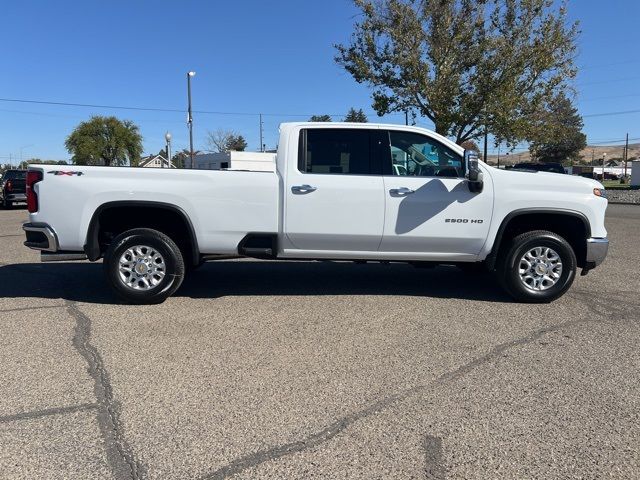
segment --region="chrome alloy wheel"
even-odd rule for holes
[[[141,291],[151,290],[159,285],[165,277],[166,271],[165,261],[161,254],[154,248],[146,245],[137,245],[127,249],[121,256],[119,260],[119,276],[122,283],[127,287],[134,290]]]
[[[554,286],[561,277],[563,268],[561,259],[557,252],[550,248],[540,246],[529,249],[521,258],[519,264],[519,271],[520,279],[527,288],[538,291],[542,291]]]

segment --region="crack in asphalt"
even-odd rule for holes
[[[97,400],[97,418],[99,426],[106,448],[107,461],[117,479],[143,479],[147,477],[147,469],[135,456],[131,448],[124,437],[123,428],[120,418],[120,405],[114,399],[112,386],[102,358],[96,347],[90,343],[91,333],[91,319],[80,311],[75,302],[67,301],[67,312],[76,320],[75,332],[72,344],[88,364],[88,372],[94,380],[94,394]]]
[[[97,404],[93,403],[86,403],[84,404],[62,407],[51,408],[42,410],[25,412],[11,415],[0,416],[0,423],[6,423],[23,420],[39,419],[45,417],[89,410],[97,408]]]
[[[218,469],[200,477],[203,480],[213,480],[224,479],[264,463],[317,446],[330,440],[356,422],[383,410],[429,388],[456,380],[482,365],[503,357],[505,352],[513,348],[536,342],[544,335],[583,324],[594,323],[594,319],[577,319],[558,324],[546,326],[534,331],[527,335],[513,340],[496,345],[485,354],[451,371],[444,373],[428,384],[415,386],[384,398],[363,409],[350,414],[332,423],[321,431],[312,434],[303,439],[255,452],[239,458]]]
[[[75,301],[68,300],[64,287],[60,296],[64,299],[65,305],[46,307],[29,307],[33,308],[62,308],[66,307],[67,311],[76,322],[72,342],[73,346],[86,361],[88,365],[88,372],[94,380],[94,394],[96,398],[97,420],[100,432],[103,439],[106,452],[107,462],[112,470],[116,479],[126,479],[141,480],[147,477],[147,468],[141,461],[137,460],[131,448],[124,437],[123,428],[120,418],[120,404],[113,398],[113,391],[103,359],[97,349],[90,343],[91,333],[91,321],[89,317],[80,311]],[[22,269],[19,265],[0,262],[0,266],[11,266],[24,273],[33,274],[31,270]],[[56,285],[60,285],[58,275],[44,271],[38,271],[37,275],[47,275],[55,279]]]

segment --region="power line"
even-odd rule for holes
[[[640,109],[636,110],[632,110],[613,112],[596,113],[594,114],[582,115],[583,118],[600,117],[608,116],[623,115],[627,114],[640,113]]]
[[[92,108],[111,109],[121,110],[142,111],[178,113],[186,113],[186,109],[161,108],[114,105],[90,104],[67,102],[63,102],[36,100],[22,99],[0,98],[0,102],[6,102],[63,106]],[[261,112],[229,112],[221,111],[193,110],[194,113],[202,114],[223,115],[250,116],[259,116]],[[315,114],[289,113],[261,113],[265,116],[294,117],[309,117]],[[327,113],[331,116],[345,116],[347,113]],[[388,115],[405,115],[401,112],[393,112]],[[377,112],[365,112],[370,115],[377,115]]]

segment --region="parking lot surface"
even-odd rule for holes
[[[38,253],[22,247],[25,209],[0,212],[0,478],[203,478],[416,478],[441,479],[534,478],[640,478],[640,206],[609,205],[606,224],[612,244],[605,264],[577,280],[568,294],[550,305],[516,304],[506,297],[489,275],[465,274],[452,267],[418,269],[405,265],[306,262],[226,261],[208,264],[192,274],[173,298],[158,306],[121,305],[106,287],[100,263],[40,264]]]

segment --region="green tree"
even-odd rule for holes
[[[580,151],[587,146],[586,136],[582,131],[584,124],[581,116],[566,95],[560,93],[552,98],[538,116],[535,128],[536,133],[529,147],[532,158],[544,162],[576,162],[581,160]]]
[[[128,120],[121,121],[115,117],[92,116],[88,121],[80,123],[68,137],[65,142],[66,149],[72,154],[72,163],[79,165],[103,165],[108,166],[137,165],[142,152],[142,137],[139,132],[139,128],[132,122]]]
[[[172,158],[172,161],[176,168],[185,168],[186,161],[189,157],[189,149],[184,149],[174,154]]]
[[[326,114],[324,115],[314,115],[310,117],[309,121],[312,122],[331,122],[332,120],[331,116]]]
[[[356,110],[352,107],[348,112],[344,119],[345,122],[366,123],[368,122],[367,116],[362,109]]]
[[[558,8],[552,0],[353,0],[362,13],[361,20],[355,24],[351,43],[337,46],[336,61],[358,81],[373,88],[373,107],[379,115],[410,110],[430,119],[438,133],[454,137],[457,143],[481,137],[486,125],[494,136],[510,145],[530,137],[532,116],[552,93],[569,89],[568,82],[577,73],[573,63],[576,48],[577,24],[569,22],[564,2]]]
[[[247,147],[247,143],[242,135],[232,135],[227,145],[229,151],[244,151]]]
[[[19,164],[18,168],[22,169],[26,169],[29,164],[34,164],[57,165],[68,165],[68,162],[63,160],[42,160],[37,158],[33,158],[28,160],[23,161]]]
[[[462,147],[466,150],[471,150],[480,153],[480,149],[476,142],[473,140],[468,139],[462,142],[460,145]]]

